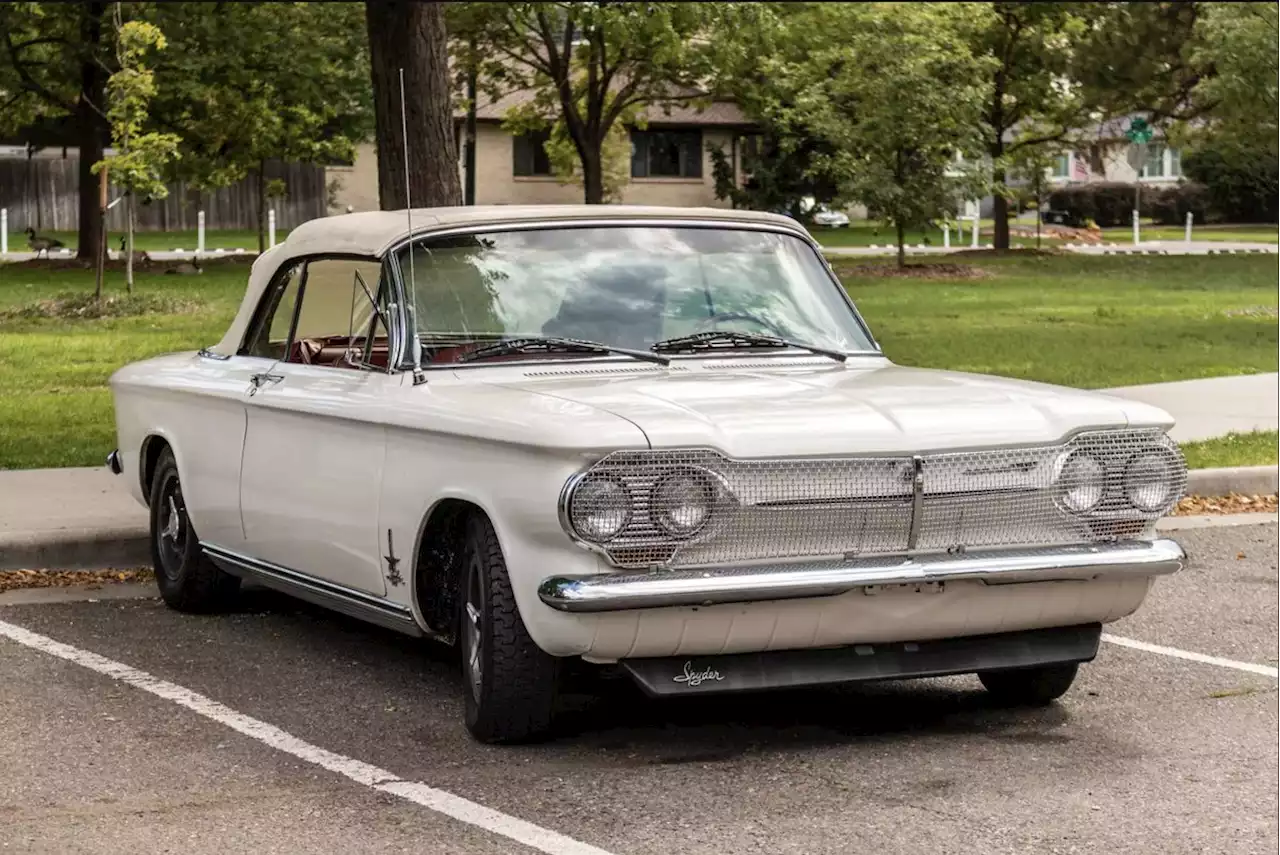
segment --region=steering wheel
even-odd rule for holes
[[[695,331],[700,332],[707,330],[722,322],[731,321],[749,321],[767,329],[778,338],[785,338],[787,334],[775,324],[752,313],[734,311],[715,314],[699,321],[696,326]]]

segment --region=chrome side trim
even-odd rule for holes
[[[588,576],[555,576],[545,579],[539,587],[539,596],[546,605],[561,611],[583,613],[648,608],[708,605],[837,595],[868,586],[978,581],[991,585],[1034,582],[1148,577],[1173,573],[1182,568],[1186,553],[1173,540],[1159,539],[1151,542],[1131,541],[1108,544],[905,557],[731,567],[642,574],[611,574]]]
[[[216,353],[206,347],[198,351],[197,356],[218,361],[226,361],[231,358],[231,354],[222,354]]]
[[[298,598],[350,616],[412,636],[425,635],[413,616],[411,609],[377,596],[343,586],[271,563],[252,558],[212,544],[202,544],[203,551],[217,566],[232,575],[249,578],[263,585]]]

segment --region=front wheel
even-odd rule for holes
[[[468,523],[461,585],[460,642],[464,683],[466,727],[476,739],[488,743],[510,743],[531,741],[546,735],[550,729],[557,698],[559,676],[558,660],[540,649],[529,635],[518,610],[498,540],[490,521],[477,513]]]
[[[150,523],[154,571],[161,596],[168,606],[178,611],[201,613],[220,610],[229,604],[238,589],[240,580],[217,568],[201,551],[200,543],[187,513],[176,462],[171,450],[165,449],[158,460],[150,494]]]
[[[984,672],[978,674],[980,681],[997,702],[1010,706],[1045,706],[1062,696],[1071,686],[1077,674],[1078,663]]]

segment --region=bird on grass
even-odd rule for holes
[[[51,249],[64,247],[64,243],[52,237],[38,236],[33,228],[27,227],[25,231],[28,237],[28,244],[31,250],[35,252],[37,259],[42,251],[47,259]]]
[[[148,253],[138,250],[134,250],[132,254],[134,264],[139,264],[150,265],[152,260]],[[127,257],[127,240],[125,236],[121,236],[120,241],[120,251],[122,259]]]

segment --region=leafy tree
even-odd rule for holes
[[[321,163],[350,160],[356,143],[368,137],[372,128],[372,107],[368,76],[368,53],[363,31],[362,8],[354,3],[152,3],[139,10],[165,33],[170,45],[155,66],[157,89],[152,112],[156,127],[179,134],[184,142],[178,175],[205,190],[228,185],[251,175],[256,176],[259,249],[265,249],[266,208],[269,197],[282,195],[289,189],[267,179],[265,167],[268,160]]]
[[[1201,68],[1211,68],[1213,72],[1198,79],[1190,94],[1198,116],[1197,120],[1175,124],[1171,136],[1188,150],[1182,164],[1188,176],[1207,185],[1211,207],[1220,215],[1236,221],[1276,221],[1278,141],[1280,132],[1277,121],[1278,107],[1276,34],[1278,25],[1276,5],[1269,3],[1210,4],[1197,22],[1197,39],[1191,58]]]
[[[90,170],[102,158],[108,126],[105,105],[105,84],[115,65],[109,40],[105,38],[107,4],[103,2],[56,3],[36,2],[0,3],[0,36],[3,40],[3,50],[0,54],[0,132],[11,134],[35,121],[74,117],[80,165],[78,258],[90,261],[100,246],[103,226],[96,183]]]
[[[477,67],[483,91],[494,99],[518,90],[531,92],[530,100],[508,113],[506,125],[512,131],[552,127],[552,143],[547,152],[563,176],[570,165],[580,176],[587,204],[601,204],[615,187],[607,187],[606,174],[620,171],[621,136],[614,128],[640,122],[647,106],[697,103],[711,95],[708,87],[717,47],[715,42],[732,20],[750,12],[732,4],[692,3],[561,3],[459,3],[450,5],[450,33],[457,39],[460,62]]]
[[[148,53],[163,50],[167,44],[160,30],[152,24],[136,21],[122,23],[120,4],[115,5],[116,56],[119,69],[107,81],[106,90],[114,153],[92,167],[95,173],[105,168],[116,184],[127,191],[126,270],[126,288],[131,294],[133,283],[133,245],[135,225],[135,198],[140,194],[152,198],[164,198],[168,191],[162,175],[168,164],[176,158],[180,138],[174,134],[145,131],[150,102],[156,91],[153,72],[143,63]]]
[[[443,4],[378,0],[368,0],[365,9],[370,49],[375,112],[380,206],[385,210],[416,206],[447,206],[463,203],[451,107],[449,63]],[[405,96],[401,99],[401,69]],[[410,186],[406,188],[406,172]]]

